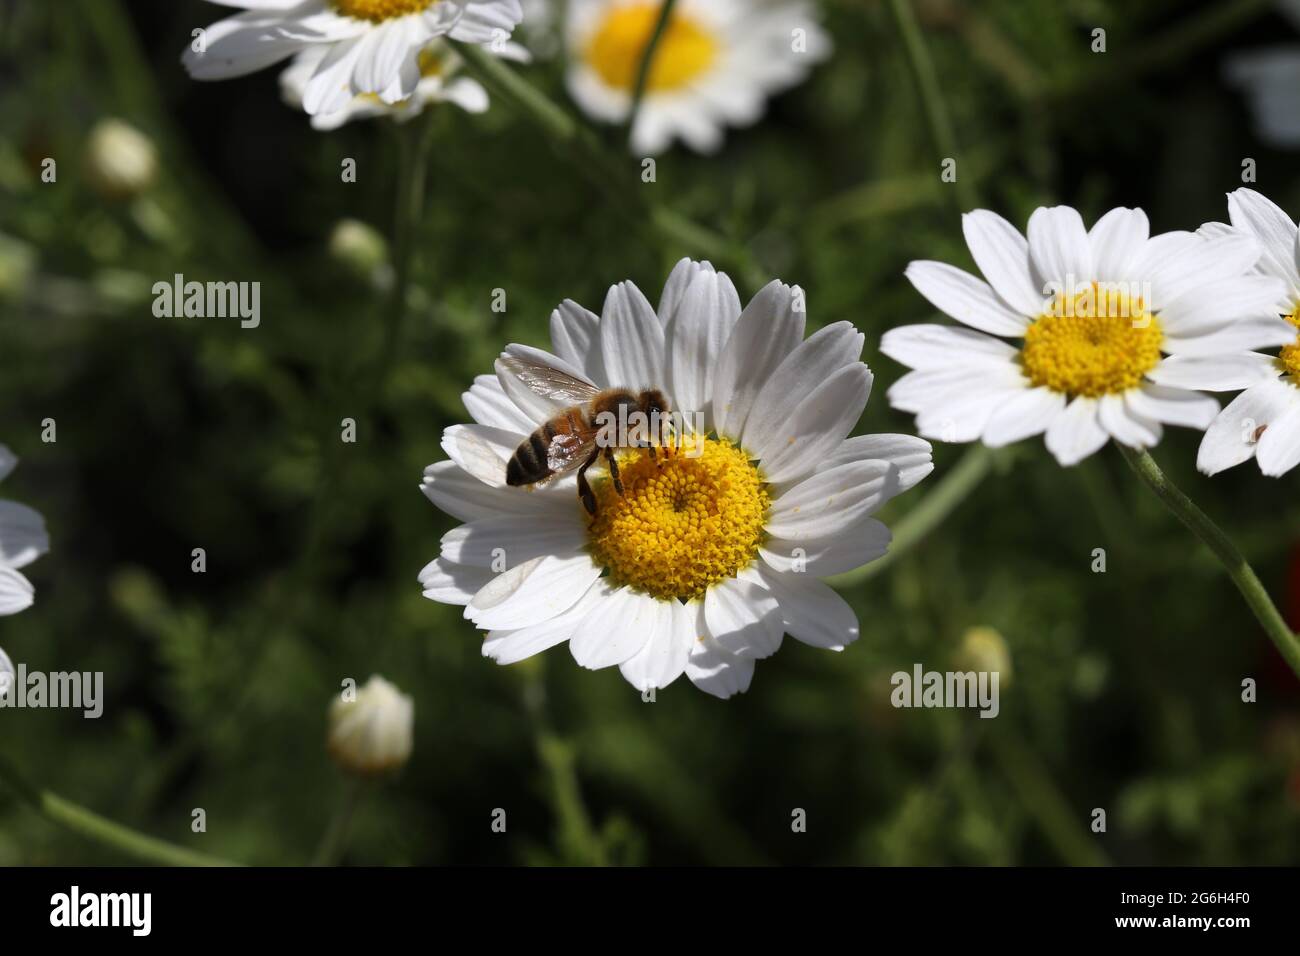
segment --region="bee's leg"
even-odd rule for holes
[[[577,476],[578,493],[581,501],[589,515],[594,517],[597,509],[595,496],[586,477],[586,470],[598,459],[600,449],[596,449],[578,469]]]
[[[617,461],[615,457],[613,448],[605,448],[605,454],[611,478],[613,482],[615,489],[621,497],[624,493],[624,488],[619,474]]]

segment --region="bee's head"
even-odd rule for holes
[[[648,415],[653,413],[664,414],[670,411],[670,403],[664,394],[659,389],[645,389],[638,394],[637,399],[640,409]]]

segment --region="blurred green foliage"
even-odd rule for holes
[[[362,864],[503,863],[1295,863],[1300,856],[1300,690],[1213,561],[1132,478],[1112,450],[1062,471],[1035,441],[1018,450],[922,545],[847,595],[862,619],[862,639],[838,656],[790,641],[758,669],[750,693],[722,703],[679,681],[646,705],[616,671],[582,672],[562,648],[508,669],[488,663],[460,609],[423,600],[415,577],[451,524],[416,489],[447,425],[467,419],[459,395],[508,341],[544,344],[548,312],[566,296],[597,308],[609,284],[630,277],[654,300],[674,260],[697,253],[601,198],[583,171],[502,103],[483,117],[438,113],[408,321],[394,360],[377,379],[384,296],[327,254],[334,223],[354,217],[390,233],[395,173],[395,130],[370,122],[321,135],[278,100],[274,70],[223,84],[194,85],[177,63],[192,30],[227,12],[197,0],[61,0],[0,7],[0,436],[23,460],[1,490],[47,516],[53,548],[29,570],[39,592],[34,609],[0,621],[0,646],[36,670],[104,670],[109,700],[98,722],[64,711],[0,711],[0,749],[31,781],[158,837],[255,865],[306,863],[345,789],[323,750],[326,705],[344,678],[383,673],[416,699],[415,756],[401,777],[364,793],[344,862]],[[936,0],[915,4],[955,118],[960,176],[972,176],[984,203],[1022,224],[1036,204],[1068,201],[1091,219],[1113,205],[1143,205],[1159,231],[1222,218],[1245,155],[1259,159],[1260,190],[1300,213],[1300,168],[1252,138],[1240,101],[1218,78],[1221,56],[1292,29],[1260,2]],[[971,264],[934,160],[906,64],[882,3],[825,2],[836,54],[806,84],[774,101],[762,125],[732,132],[720,157],[660,156],[655,184],[641,184],[639,160],[626,156],[627,187],[747,246],[764,272],[808,289],[811,327],[847,318],[865,331],[877,385],[862,431],[910,431],[883,396],[901,370],[874,350],[883,330],[933,315],[901,275],[913,257]],[[1295,475],[1272,481],[1246,466],[1209,481],[1193,471],[1196,436],[1173,430],[1155,457],[1236,538],[1280,601],[1300,601],[1289,571],[1300,535]],[[1001,632],[1015,668],[998,717],[889,707],[889,674],[913,666],[950,667],[970,626]],[[134,201],[101,198],[83,175],[86,133],[102,116],[122,117],[152,137],[162,157],[157,185]],[[154,318],[149,287],[174,275],[262,282],[262,326],[243,331],[234,320]],[[54,827],[0,787],[0,864],[112,863],[121,855]],[[937,473],[884,515],[895,522],[955,463],[962,449],[937,447]],[[561,62],[522,68],[541,89],[564,103]],[[1093,27],[1108,28],[1108,53],[1089,52]],[[1108,809],[1108,833],[1088,831],[1093,807]],[[1259,703],[1240,702],[1242,678],[1259,680]],[[58,160],[58,184],[39,182],[44,157]],[[357,443],[338,442],[343,417],[358,421]],[[343,158],[357,159],[358,183],[339,182]],[[194,807],[207,810],[207,834],[189,832]],[[807,810],[807,833],[791,833],[792,809]],[[207,549],[207,573],[191,573],[194,547]],[[508,810],[508,834],[490,830],[496,807]],[[1107,550],[1107,573],[1092,573],[1093,549]],[[57,421],[57,443],[40,441],[45,418]],[[490,309],[495,288],[509,296],[504,315]]]

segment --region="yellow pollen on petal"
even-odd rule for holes
[[[1160,362],[1163,333],[1155,316],[1147,311],[1140,296],[1131,298],[1117,288],[1094,282],[1073,296],[1058,295],[1049,310],[1034,321],[1027,330],[1019,361],[1031,383],[1070,396],[1096,397],[1122,393],[1139,385],[1145,375]]]
[[[1284,374],[1300,379],[1300,336],[1297,341],[1284,346],[1280,351],[1276,360],[1277,364]],[[1285,316],[1285,320],[1300,329],[1300,309]]]
[[[433,5],[439,0],[331,0],[332,6],[340,15],[372,22],[380,22],[420,12]]]
[[[724,440],[704,439],[698,457],[692,457],[683,449],[658,449],[653,460],[645,449],[633,451],[618,463],[625,494],[619,495],[611,480],[603,480],[594,487],[598,510],[588,532],[588,547],[594,561],[608,571],[612,584],[628,586],[662,600],[700,598],[710,586],[734,576],[753,561],[764,538],[763,527],[772,501],[760,474],[743,451]]]
[[[643,2],[611,9],[594,32],[585,50],[585,60],[609,87],[632,92],[635,88],[642,55],[653,34],[660,10],[659,2]],[[646,91],[659,92],[681,88],[706,71],[716,60],[719,50],[719,42],[705,27],[692,18],[676,12],[671,15],[659,40],[646,80]]]

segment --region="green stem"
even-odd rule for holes
[[[428,115],[398,130],[399,157],[393,225],[393,256],[394,282],[385,323],[385,338],[378,370],[380,377],[390,368],[399,346],[409,298],[413,239],[423,213],[427,178],[428,154],[434,131],[434,110]]]
[[[1178,488],[1164,474],[1149,453],[1117,443],[1126,460],[1136,473],[1156,494],[1171,512],[1209,548],[1222,564],[1256,618],[1294,672],[1300,677],[1300,641],[1287,624],[1253,569],[1228,536]]]
[[[348,779],[343,796],[329,822],[314,856],[312,866],[317,867],[335,866],[345,849],[349,829],[364,788],[364,781],[358,778]]]
[[[1065,862],[1072,866],[1105,866],[1110,863],[1103,850],[1087,836],[1081,819],[1065,798],[1035,754],[1012,733],[1006,729],[988,735],[991,749],[1004,774],[1018,794],[1023,805],[1036,822],[1043,835]]]
[[[851,586],[873,577],[925,538],[928,533],[945,520],[982,481],[990,471],[993,463],[993,452],[978,443],[966,451],[955,467],[950,470],[917,505],[901,518],[893,529],[893,537],[889,552],[878,560],[829,579],[830,584],[840,587]]]
[[[631,181],[641,184],[627,169],[625,160],[610,155],[591,131],[497,57],[477,46],[451,41],[470,71],[496,96],[507,102],[537,125],[571,162],[611,199],[611,207],[637,223],[649,223],[661,239],[682,247],[698,255],[736,269],[741,278],[757,289],[765,280],[764,273],[745,247],[655,202],[652,189],[628,190],[625,184]]]
[[[631,106],[626,125],[626,131],[628,138],[632,136],[646,90],[647,84],[655,53],[672,14],[676,0],[663,0],[653,31],[643,51],[636,76]]]
[[[523,701],[534,730],[536,754],[546,774],[548,792],[556,820],[556,841],[561,864],[569,865],[607,866],[608,860],[603,841],[593,825],[582,795],[580,782],[575,765],[574,747],[550,727],[542,667],[538,666],[529,673],[523,692]]]
[[[121,852],[134,859],[169,866],[235,866],[239,864],[191,850],[144,834],[108,819],[48,791],[37,789],[26,782],[8,760],[0,757],[0,778],[22,799],[47,819],[73,832]]]
[[[921,103],[922,111],[931,140],[941,162],[947,159],[956,160],[958,155],[957,143],[952,122],[943,97],[937,72],[911,6],[911,0],[889,0],[889,9],[902,42]],[[952,184],[955,188],[953,195],[960,213],[977,207],[978,201],[967,180],[960,171]]]

